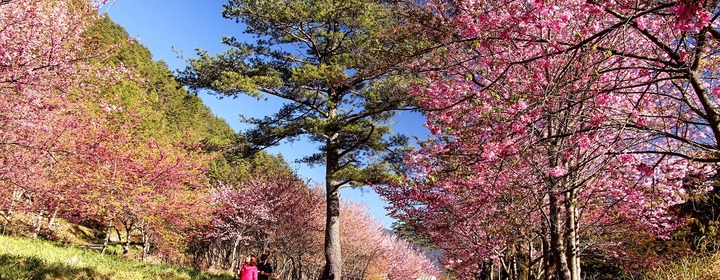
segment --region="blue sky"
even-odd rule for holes
[[[100,12],[107,12],[113,21],[123,26],[131,36],[137,38],[139,42],[150,49],[155,60],[164,60],[172,70],[181,69],[187,65],[179,56],[189,57],[194,55],[196,47],[214,53],[221,52],[227,48],[219,42],[223,36],[234,36],[240,39],[252,40],[251,36],[242,34],[243,26],[221,16],[222,6],[228,0],[117,0],[112,6],[104,8]],[[213,96],[201,94],[203,101],[218,116],[224,119],[238,132],[248,127],[239,121],[240,114],[250,117],[262,117],[276,112],[281,102],[273,99],[262,100],[241,96],[235,99],[227,98],[220,100]],[[285,143],[268,151],[275,154],[280,154],[296,168],[299,175],[318,184],[324,183],[324,167],[320,166],[313,168],[292,162],[298,158],[308,155],[315,151],[315,144],[303,141]],[[341,198],[365,203],[370,211],[385,227],[389,228],[392,222],[384,208],[387,204],[372,190],[367,188],[346,188],[341,191]],[[423,137],[428,133],[422,126],[424,120],[420,114],[401,112],[393,128],[394,132]]]

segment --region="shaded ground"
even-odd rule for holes
[[[4,255],[0,255],[0,279],[30,279],[34,280],[49,279],[111,279],[110,277],[101,275],[92,269],[87,267],[73,267],[69,265],[57,263],[48,264],[41,259],[33,256],[28,257],[24,257]]]

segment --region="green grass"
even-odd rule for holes
[[[178,266],[149,264],[130,260],[114,255],[103,255],[93,250],[70,247],[57,243],[33,239],[5,236],[0,235],[0,280],[9,279],[109,279],[156,279],[160,280],[187,279],[227,280],[235,279],[233,275],[229,273],[215,275],[204,272]]]
[[[681,259],[673,263],[661,265],[659,268],[651,272],[645,276],[644,280],[709,280],[720,279],[720,253],[716,253],[708,256],[692,256]]]

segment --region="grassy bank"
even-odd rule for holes
[[[179,279],[205,279],[230,280],[235,278],[230,274],[213,275],[208,273],[182,267],[167,265],[157,265],[138,262],[111,255],[103,255],[93,250],[71,247],[45,241],[0,235],[0,279],[129,279],[160,279],[164,280]]]
[[[657,269],[648,274],[645,279],[648,280],[709,280],[720,279],[720,253],[714,254],[702,257],[692,256],[681,259],[674,263],[662,265]]]

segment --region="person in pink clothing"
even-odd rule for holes
[[[240,280],[257,280],[258,278],[258,270],[256,266],[257,265],[257,261],[255,256],[254,255],[250,255],[246,257],[245,262],[243,265],[239,270],[239,274]]]

